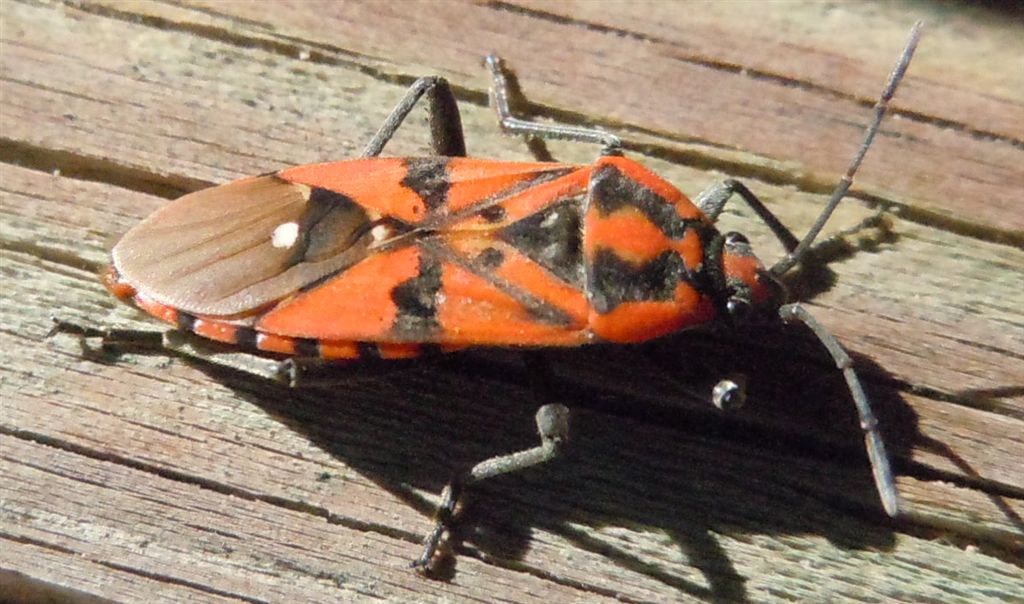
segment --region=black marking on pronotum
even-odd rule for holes
[[[721,238],[719,231],[711,224],[701,221],[694,221],[689,226],[695,233],[701,246],[701,259],[697,266],[693,267],[687,266],[687,275],[686,280],[696,289],[703,294],[708,295],[713,292],[720,282],[711,273],[722,270],[721,260],[720,256],[709,257],[709,243]],[[721,246],[716,249],[721,252]]]
[[[447,172],[448,158],[437,157],[429,158],[413,158],[405,160],[407,172],[400,184],[414,191],[424,202],[429,212],[433,212],[445,205],[451,184]]]
[[[402,335],[403,339],[426,339],[438,332],[440,327],[437,317],[438,294],[442,285],[442,266],[431,254],[421,254],[418,275],[395,286],[391,292],[391,298],[397,308],[397,313],[392,330]]]
[[[656,193],[627,176],[612,165],[602,165],[595,170],[590,180],[590,201],[603,215],[607,215],[624,206],[634,207],[647,217],[655,226],[671,239],[680,239],[685,235],[687,228],[700,221],[681,218],[678,214],[674,205]]]
[[[297,357],[302,357],[311,358],[320,356],[320,347],[318,339],[308,338],[295,338],[294,343],[294,355]]]
[[[726,281],[723,254],[726,238],[716,230],[705,232],[706,237],[701,239],[704,243],[704,256],[703,269],[700,273],[701,278],[700,291],[711,298],[717,311],[721,313],[726,313],[726,306],[730,293],[730,289]]]
[[[688,272],[684,261],[676,252],[668,250],[648,262],[638,266],[620,258],[611,249],[598,249],[592,262],[588,267],[588,297],[592,306],[598,313],[607,314],[623,303],[630,302],[665,301],[673,299],[679,282],[688,281]]]
[[[582,241],[581,212],[583,196],[579,195],[555,203],[502,229],[499,234],[506,241],[518,249],[531,260],[546,269],[558,278],[578,289],[583,287]]]
[[[194,332],[195,324],[197,320],[196,316],[190,313],[184,311],[178,310],[175,322],[178,329],[183,331]]]

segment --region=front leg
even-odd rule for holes
[[[709,187],[698,195],[695,202],[699,209],[713,221],[716,221],[728,200],[735,194],[739,194],[769,228],[788,252],[792,252],[800,242],[791,232],[767,207],[763,202],[740,181],[733,179],[727,179]]]
[[[597,129],[557,124],[542,124],[521,119],[512,115],[509,102],[509,94],[510,88],[507,76],[502,60],[494,54],[486,56],[485,63],[492,76],[491,99],[499,120],[499,124],[505,132],[543,139],[556,139],[603,145],[602,156],[616,156],[622,154],[622,143],[617,136]]]

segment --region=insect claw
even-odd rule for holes
[[[107,332],[99,329],[85,326],[53,316],[52,315],[51,320],[53,324],[43,338],[50,339],[58,333],[65,333],[79,336],[83,338],[96,337],[104,337]]]
[[[291,359],[286,359],[278,363],[274,370],[273,379],[278,382],[291,388],[295,388],[299,386],[301,372],[297,364]]]
[[[187,344],[188,337],[183,332],[171,329],[163,332],[162,337],[162,342],[164,347],[170,350],[179,350]]]

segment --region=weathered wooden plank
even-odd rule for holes
[[[239,602],[237,598],[166,580],[166,576],[145,576],[127,568],[122,568],[80,555],[76,555],[46,539],[36,541],[21,535],[5,534],[0,542],[3,554],[0,570],[0,595],[8,602],[72,602],[84,604],[105,604],[136,599],[141,594],[146,594],[147,601],[170,604],[185,601],[222,602]],[[45,520],[54,521],[43,505],[30,510],[19,510],[37,517],[49,516]],[[4,513],[14,512],[14,508],[4,506]]]
[[[347,551],[360,551],[367,564],[400,573],[415,544],[408,531],[397,552],[371,530],[370,544],[356,543],[334,526],[389,526],[384,538],[406,526],[414,531],[425,519],[409,516],[410,508],[371,485],[418,480],[401,468],[401,459],[418,459],[416,475],[445,465],[430,449],[440,439],[421,441],[419,447],[391,446],[375,454],[371,440],[380,433],[400,435],[400,424],[424,426],[407,404],[379,419],[363,404],[327,421],[329,433],[309,433],[318,408],[302,410],[304,395],[290,402],[301,410],[289,423],[321,444],[311,449],[290,431],[271,428],[273,420],[235,403],[215,409],[232,398],[227,390],[214,399],[194,395],[165,409],[153,408],[163,393],[207,392],[224,389],[202,384],[203,375],[181,382],[182,368],[143,367],[80,368],[80,380],[72,390],[96,409],[75,405],[74,424],[41,426],[63,446],[79,442],[90,456],[105,458],[102,480],[83,468],[81,458],[61,464],[3,445],[14,458],[77,481],[73,485],[54,484],[52,477],[24,488],[29,493],[41,493],[41,501],[6,507],[12,517],[43,502],[85,500],[92,507],[124,513],[126,502],[100,497],[77,484],[81,480],[140,495],[137,514],[160,519],[158,539],[163,543],[207,516],[194,505],[168,510],[154,502],[191,502],[196,496],[195,483],[205,492],[231,495],[217,505],[217,532],[175,536],[199,551],[205,567],[239,563],[240,556],[284,569],[276,579],[289,584],[287,591],[269,578],[250,592],[255,599],[318,599],[322,593],[299,591],[310,577],[333,576],[333,567],[353,579]],[[820,576],[849,576],[855,584],[864,564],[886,577],[885,549],[917,561],[921,570],[913,578],[917,595],[942,593],[951,580],[946,571],[965,563],[979,566],[970,585],[1013,585],[1014,568],[987,557],[947,565],[960,549],[899,534],[897,543],[871,523],[852,527],[824,508],[810,504],[799,489],[780,499],[778,458],[744,450],[692,448],[685,437],[652,434],[650,427],[610,426],[588,420],[583,426],[579,453],[588,463],[555,474],[550,485],[531,478],[478,500],[482,541],[499,545],[476,545],[500,562],[518,537],[513,522],[531,525],[530,548],[516,564],[530,572],[551,573],[591,591],[608,591],[629,599],[665,600],[710,581],[712,594],[728,588],[726,570],[705,567],[726,560],[751,578],[751,596],[765,589],[811,595]],[[228,561],[217,562],[219,549],[206,541],[226,533],[232,542],[257,543],[260,550],[287,542],[285,551],[227,551]],[[93,520],[93,511],[63,512],[87,533],[122,517]],[[752,504],[781,504],[781,516],[757,519],[747,515]],[[782,587],[758,571],[759,561],[771,559],[772,573],[794,574]],[[459,582],[494,581],[493,574],[477,578],[475,566],[459,563]],[[62,415],[47,412],[40,399],[11,402],[51,420]],[[797,573],[806,562],[805,549],[815,550],[818,579]],[[981,509],[974,497],[957,497],[954,489],[940,501]],[[122,398],[96,382],[125,383],[135,394]],[[109,554],[114,564],[146,569],[151,563]],[[212,570],[206,576],[210,584],[225,590],[233,581]],[[148,475],[124,478],[122,487],[109,475],[142,469]],[[509,417],[491,417],[481,423],[484,436]],[[5,493],[17,493],[9,482],[22,472],[5,467]],[[783,472],[792,479],[805,463],[790,461]],[[26,417],[14,416],[15,424],[29,430],[36,427]],[[856,487],[839,477],[840,487],[870,493],[863,483]],[[502,498],[518,512],[502,520]],[[915,485],[901,480],[901,490],[915,500]],[[254,500],[275,504],[272,510],[253,511]],[[664,574],[644,570],[643,564],[665,565]],[[625,561],[642,568],[629,572],[614,568]],[[444,409],[442,401],[422,400],[418,404]],[[331,529],[320,529],[324,512],[332,518]],[[448,442],[468,445],[449,429]],[[303,559],[309,548],[318,553],[313,563]],[[161,374],[159,381],[126,373]],[[742,472],[742,488],[734,482],[731,472]],[[737,464],[737,456],[753,457],[754,463]],[[601,430],[622,434],[620,438],[601,437]],[[336,439],[331,457],[321,448]],[[828,541],[846,544],[829,553]],[[220,524],[223,513],[240,518]],[[823,469],[810,465],[807,471],[819,476]],[[178,558],[171,567],[183,568],[187,562]],[[457,417],[452,426],[465,425],[466,417]],[[135,543],[152,538],[145,534],[130,540]],[[316,478],[325,472],[332,476],[325,483]],[[860,593],[882,589],[873,583]],[[108,419],[121,417],[119,430]],[[281,526],[301,535],[281,534]],[[701,469],[685,471],[687,462]]]
[[[1005,364],[994,362],[985,363],[980,361],[974,364],[981,366],[990,366],[990,368],[1005,368]],[[950,358],[955,360],[955,364],[958,368],[962,368],[964,366],[963,359],[950,355],[945,358]],[[922,254],[922,256],[930,255],[933,256],[939,256],[933,250],[927,254]],[[140,216],[147,212],[144,210],[138,214]],[[985,334],[985,338],[980,339],[984,339],[993,335],[989,334]],[[986,271],[981,270],[978,274],[984,274]],[[883,283],[887,281],[887,279],[880,279]],[[940,372],[946,368],[939,368]],[[946,305],[946,300],[941,303]],[[1013,287],[1011,283],[1009,287]],[[991,376],[983,376],[987,378]],[[961,381],[956,383],[962,383]]]
[[[402,90],[399,85],[385,98],[367,93],[377,82],[373,78],[298,61],[267,67],[278,60],[273,54],[251,54],[256,59],[229,58],[235,70],[225,73],[224,60],[235,51],[221,43],[195,44],[195,56],[167,52],[184,46],[171,42],[176,35],[86,16],[74,36],[70,31],[55,41],[30,38],[42,28],[20,27],[25,39],[14,36],[4,59],[17,62],[7,69],[15,83],[8,86],[9,137],[34,148],[54,146],[79,156],[98,158],[102,147],[110,146],[103,159],[139,172],[134,186],[144,186],[152,179],[180,190],[291,164],[334,158],[366,141]],[[907,380],[914,370],[928,372],[929,385],[950,393],[1014,381],[1014,367],[992,359],[1006,354],[1024,356],[1024,340],[1005,328],[1015,324],[1014,300],[1019,280],[1010,268],[1024,264],[1024,253],[1006,246],[975,244],[954,258],[946,253],[948,242],[935,239],[930,230],[902,224],[895,231],[899,236],[930,239],[934,244],[914,250],[885,245],[878,254],[859,256],[848,262],[832,296],[815,302],[842,307],[835,323],[828,323],[854,349],[869,353],[898,378]],[[472,147],[482,155],[513,158],[526,157],[522,146],[496,136],[491,114],[482,108],[467,105],[464,112]],[[761,186],[757,192],[797,229],[811,221],[822,203],[820,196]],[[81,65],[75,70],[60,69],[54,61],[86,43],[119,57],[121,72],[105,82],[105,100],[88,101],[88,88],[111,70],[110,65]],[[649,164],[692,194],[722,176],[655,161]],[[906,331],[916,334],[906,347],[878,338],[876,324],[895,313]],[[337,98],[326,100],[334,92],[295,97],[294,91],[308,88],[308,81],[346,81],[346,87]],[[749,219],[733,225],[751,235],[762,250],[771,240],[764,228]],[[915,279],[903,290],[893,287],[923,263],[935,265],[932,279]],[[160,64],[167,80],[138,81],[134,66]],[[250,73],[258,73],[263,88],[257,108],[245,102]],[[867,213],[851,204],[834,220],[837,226],[853,225]],[[559,146],[560,156],[569,161],[589,161],[592,150]],[[48,119],[61,126],[59,141],[38,126],[38,111],[52,112]],[[146,39],[134,56],[118,50],[129,31]],[[951,302],[946,280],[952,270],[963,283],[964,298]],[[281,112],[305,115],[306,124],[291,137],[279,134],[299,120],[294,116],[277,125]],[[400,137],[390,152],[424,152],[414,139]],[[147,130],[122,124],[151,123],[150,115],[167,115],[167,119]],[[171,98],[163,92],[168,84],[187,90]],[[267,137],[260,136],[256,123],[273,124]],[[983,286],[991,295],[974,297],[970,291]],[[949,338],[948,327],[957,325],[956,341]],[[979,321],[978,315],[998,320],[998,325]],[[127,220],[111,233],[126,230],[133,220]],[[959,340],[977,343],[959,351]],[[61,161],[52,155],[36,161]],[[885,271],[898,278],[882,278]]]
[[[41,248],[46,256],[82,259],[97,267],[106,262],[105,242],[164,202],[149,196],[123,193],[106,187],[62,179],[33,171],[0,166],[6,190],[7,246],[16,249]],[[871,261],[872,275],[862,268],[858,280],[845,288],[840,285],[824,296],[823,315],[842,326],[850,319],[850,307],[862,309],[852,320],[869,324],[859,335],[883,350],[870,356],[883,365],[877,371],[907,381],[916,388],[952,387],[965,384],[966,376],[973,376],[977,385],[1013,379],[1014,367],[1004,365],[996,347],[1001,338],[1011,347],[1013,335],[1000,333],[1003,328],[992,311],[987,321],[979,321],[977,348],[945,346],[945,354],[929,350],[926,356],[913,348],[900,356],[884,352],[898,342],[878,339],[869,313],[877,312],[871,296],[857,295],[859,284],[877,279],[885,284],[905,276],[898,260],[877,266]],[[943,442],[959,442],[952,448],[958,458],[970,465],[985,478],[1024,489],[1017,460],[1024,449],[1020,435],[1019,405],[1011,398],[1003,410],[986,412],[902,393],[905,402],[892,402],[894,416],[910,402],[918,426],[908,426],[902,433],[916,451],[906,456],[927,459],[930,467],[956,473],[957,468],[925,448],[914,448],[915,430],[930,429],[928,437]],[[622,362],[639,368],[634,376],[607,375],[607,368],[616,364],[602,359],[617,351],[602,350],[592,355],[563,355],[568,378],[578,383],[607,382],[603,387],[627,393],[646,390],[648,398],[681,399],[670,383],[655,389],[659,371],[684,372],[686,356],[677,367],[663,363],[645,368],[646,359],[623,355]],[[900,241],[900,257],[937,256],[941,249],[954,247],[961,250],[958,263],[940,266],[934,277],[972,279],[972,274],[960,275],[955,270],[973,268],[965,262],[972,248],[977,262],[1002,263],[999,246],[953,235],[933,233]],[[804,410],[804,415],[783,412],[774,420],[761,417],[776,429],[830,429],[820,411]],[[940,309],[962,304],[955,290],[937,290],[933,308],[918,324],[933,325]],[[89,296],[68,293],[90,310],[103,305],[106,295],[96,282]],[[831,425],[839,441],[855,445],[857,438],[848,430],[854,420],[849,416],[849,425]],[[953,376],[932,368],[935,356],[945,367],[962,372]],[[999,279],[990,279],[985,287],[998,296]],[[1012,321],[1014,311],[1008,306],[1002,310],[1003,321]],[[1004,295],[1012,298],[1012,278],[1006,278]],[[977,274],[999,274],[995,269],[982,265]],[[670,346],[659,357],[664,358],[679,353]],[[913,300],[920,307],[925,297],[920,291]],[[942,345],[943,339],[924,340],[930,346]],[[735,341],[726,343],[734,351],[742,342]],[[706,358],[716,353],[711,349],[700,352]],[[829,366],[822,361],[819,369],[826,374]],[[89,233],[88,238],[75,240],[79,233]],[[976,446],[986,440],[995,447]],[[986,397],[965,398],[983,403]],[[861,305],[850,304],[854,297],[860,298]],[[799,401],[791,401],[793,409],[800,409]],[[913,321],[909,316],[901,315],[900,321]],[[45,290],[33,294],[45,299]],[[33,325],[31,329],[46,329],[45,325]],[[999,432],[1003,441],[991,441]],[[919,329],[914,341],[922,342]],[[957,335],[963,340],[965,329]]]
[[[129,458],[137,449],[171,455],[175,472],[203,471],[211,477],[219,477],[225,459],[249,460],[232,462],[230,466],[242,482],[256,475],[267,481],[268,452],[255,457],[249,452],[216,448],[199,451],[200,458],[182,454],[175,427],[181,420],[179,395],[193,387],[211,388],[204,376],[191,372],[193,384],[171,387],[165,378],[153,381],[149,374],[167,363],[161,359],[143,361],[129,357],[124,370],[136,370],[140,375],[122,375],[120,366],[88,370],[98,381],[78,384],[71,392],[86,393],[101,410],[66,412],[77,407],[74,400],[35,400],[46,392],[24,389],[19,394],[35,393],[28,399],[12,396],[5,419],[19,429],[76,441],[90,447],[109,439],[119,445],[109,452]],[[912,440],[892,452],[962,480],[975,478],[1020,488],[1015,455],[1020,452],[1020,421],[909,396],[913,402],[921,432],[919,444]],[[444,406],[449,396],[459,398],[465,405],[518,406],[518,400],[529,397],[529,391],[511,388],[505,383],[482,380],[479,390],[459,395],[463,380],[461,374],[435,370],[429,379],[420,373],[402,374],[402,381],[383,389],[378,382],[356,382],[346,386],[345,395],[352,405],[356,400],[369,409],[387,405],[407,392],[422,392],[426,383],[440,382],[427,399],[410,402],[416,407]],[[80,278],[68,277],[65,284],[38,274],[31,262],[10,255],[9,260],[11,275],[25,284],[20,296],[27,304],[42,305],[51,297],[93,299],[89,307],[102,307],[107,300],[95,286],[90,296],[69,288],[83,287]],[[39,347],[35,340],[18,338],[19,349],[10,354],[10,366],[20,368],[37,367],[50,357],[57,373],[43,375],[36,369],[22,376],[25,380],[60,381],[59,373],[73,368],[78,352],[72,341],[56,342],[47,349]],[[871,489],[853,488],[849,485],[863,482],[863,468],[850,467],[848,480],[818,482],[822,469],[815,469],[795,481],[825,499],[851,500],[844,504],[873,508],[875,495]],[[753,410],[746,420],[785,433],[794,432],[794,425],[816,430],[811,438],[825,438],[816,446],[824,450],[833,439],[852,455],[857,456],[857,439],[844,430],[829,438],[818,413],[803,417],[789,413],[790,425],[784,425],[770,408]],[[202,415],[186,420],[207,430],[239,433],[244,428],[232,414],[237,406],[218,399],[226,408],[218,410],[194,410]],[[944,516],[956,515],[959,501],[948,492],[951,485],[936,483],[932,492],[919,489],[919,496],[908,500],[923,512],[936,505]],[[122,401],[157,401],[166,397],[162,412],[150,407],[144,412],[148,422],[158,421],[155,434],[143,431],[134,422],[112,423],[108,416],[131,412]],[[998,507],[973,505],[959,509],[962,514],[969,508],[971,520],[985,519],[992,529],[1005,531],[1007,541],[1019,533]],[[5,312],[4,321],[18,332],[40,335],[47,329],[46,319]],[[761,444],[755,429],[748,444],[742,436],[724,439],[725,446],[751,447],[744,456],[759,455],[756,448]],[[274,489],[302,480],[290,467],[290,460],[285,456],[282,475],[273,474]],[[269,429],[266,423],[246,427],[253,446],[266,447],[264,432]],[[649,396],[671,397],[672,392],[659,389],[629,396],[635,406]],[[529,405],[520,411],[525,442],[529,440]],[[602,361],[592,356],[590,365],[608,373],[616,359]],[[243,482],[231,486],[249,491],[268,491],[268,487]],[[276,396],[294,396],[275,388],[259,400],[265,405]],[[488,411],[494,430],[504,430],[500,414]],[[435,480],[447,475],[441,451],[436,463],[440,469]],[[385,432],[403,433],[402,420],[398,418]],[[322,400],[317,394],[295,393],[296,400]],[[386,498],[374,506],[383,509],[401,502]],[[762,474],[764,469],[753,472],[737,470],[737,480],[742,481],[744,476]],[[404,530],[415,531],[423,522],[412,518]],[[456,425],[455,418],[445,419],[434,414],[433,421]],[[360,522],[385,523],[388,518],[360,518]],[[303,491],[292,495],[301,500],[314,495]],[[163,458],[145,459],[145,463],[168,463]],[[374,490],[371,484],[360,483],[357,490]],[[230,390],[213,389],[230,400]],[[374,450],[372,437],[361,444]],[[933,442],[943,445],[947,450],[934,450]],[[711,431],[712,438],[723,439],[719,431]],[[259,383],[244,387],[258,392]],[[655,458],[669,454],[663,451],[652,453]],[[165,432],[173,437],[161,445]],[[422,458],[426,453],[418,451],[413,458]],[[319,469],[309,469],[306,475],[314,475]],[[787,477],[792,481],[797,474],[790,472]],[[429,411],[423,422],[431,422]],[[700,426],[690,429],[700,434]],[[677,405],[686,401],[679,396]]]
[[[793,85],[782,64],[777,82],[728,69],[682,61],[676,56],[687,53],[669,40],[644,40],[504,10],[501,4],[448,3],[372,4],[281,2],[272,11],[248,2],[195,0],[176,8],[165,4],[142,4],[125,13],[113,8],[106,13],[127,17],[137,12],[160,18],[160,26],[195,31],[195,21],[246,39],[274,41],[280,52],[298,54],[304,47],[350,59],[350,52],[388,74],[410,74],[391,65],[414,65],[464,81],[479,74],[481,47],[500,53],[516,66],[530,102],[571,115],[581,114],[619,128],[626,126],[690,142],[704,143],[695,162],[715,165],[717,148],[748,151],[748,172],[777,177],[776,167],[755,161],[753,155],[789,162],[783,171],[797,185],[820,192],[830,188],[860,139],[859,126],[853,123],[865,111],[830,84],[823,90]],[[909,111],[886,126],[886,144],[875,147],[859,175],[858,188],[926,221],[942,220],[992,237],[1020,242],[1024,216],[1016,210],[1014,190],[1024,187],[1024,175],[1015,167],[1024,161],[1018,126],[1024,122],[1024,109],[1012,84],[1003,100],[985,96],[968,86],[951,89],[946,80],[942,85],[923,86],[919,96],[950,99],[921,118]],[[905,32],[872,30],[865,22],[860,39],[891,47],[889,62],[874,68],[877,84],[855,97],[870,105],[905,36]],[[825,63],[837,48],[807,48],[802,62]],[[664,11],[670,23],[686,28],[685,11]],[[991,123],[988,115],[1011,115],[1009,123]],[[846,63],[832,71],[833,80],[844,79]],[[957,115],[972,116],[970,124],[960,125]],[[857,19],[843,20],[844,26],[857,28]],[[948,35],[943,39],[955,45],[957,38]],[[967,105],[971,111],[947,109]],[[907,87],[915,88],[913,72]],[[980,200],[965,207],[964,200]]]
[[[488,601],[496,589],[516,602],[609,601],[596,594],[478,563],[483,574],[466,568],[459,581],[449,583],[424,581],[408,570],[406,561],[415,554],[419,543],[374,531],[326,523],[316,515],[211,492],[199,485],[146,476],[125,465],[81,457],[62,450],[3,435],[4,514],[21,516],[12,538],[46,544],[53,549],[60,548],[100,565],[147,575],[175,587],[193,587],[197,596],[256,602],[316,602],[373,598],[400,601],[413,589],[422,598],[449,598],[461,601]],[[333,536],[334,547],[324,547],[323,536]]]
[[[46,317],[31,312],[54,299],[78,301],[99,317],[113,304],[87,274],[7,252],[9,276],[20,284],[19,306],[4,308],[2,323],[29,337],[13,336],[5,364],[20,371],[9,374],[22,386],[10,395],[5,420],[27,439],[45,436],[57,444],[165,477],[169,474],[245,500],[271,500],[318,517],[327,513],[344,525],[382,527],[410,536],[422,533],[427,520],[415,511],[439,489],[448,469],[497,449],[507,450],[529,442],[529,408],[518,403],[527,391],[511,391],[507,384],[479,382],[470,391],[458,373],[403,374],[395,384],[355,383],[346,389],[344,407],[318,393],[292,393],[228,378],[229,388],[192,369],[157,358],[130,357],[112,366],[83,361],[72,341],[62,337],[45,345],[37,339],[47,328]],[[515,543],[519,521],[533,527],[529,549],[515,564],[586,585],[593,590],[646,599],[670,598],[677,590],[723,579],[697,562],[713,555],[698,539],[701,525],[725,536],[726,558],[737,565],[772,556],[772,552],[820,545],[819,538],[843,542],[835,527],[872,534],[859,543],[889,543],[886,531],[866,525],[852,530],[827,507],[808,510],[808,501],[847,501],[838,508],[873,506],[874,493],[862,468],[823,467],[820,461],[791,457],[775,447],[759,451],[758,443],[705,438],[583,414],[575,458],[546,484],[536,477],[500,493],[517,513],[502,521],[492,515],[504,505],[491,493],[480,503],[484,542]],[[924,523],[965,532],[1011,547],[1018,530],[1003,509],[982,493],[907,477],[899,485],[916,514],[928,514]],[[75,198],[119,212],[141,195],[103,195],[104,187],[6,167],[3,182],[37,180],[33,190],[59,192],[67,185],[62,208]],[[1006,461],[1018,443],[1019,425],[1008,425],[1001,444],[991,425],[981,424],[993,462]],[[623,559],[670,565],[669,579],[641,572],[625,575],[614,567]],[[9,208],[44,208],[55,203],[39,198],[29,204],[11,195]],[[40,220],[41,232],[60,232],[56,217]],[[290,429],[282,429],[260,409],[283,416]],[[345,540],[328,539],[322,547],[348,549]],[[732,531],[761,534],[752,545]],[[506,550],[483,550],[500,561],[511,554]],[[378,445],[382,434],[397,436],[383,449]],[[795,509],[817,520],[793,520]],[[763,517],[767,501],[779,514]],[[415,401],[401,401],[407,392],[420,392]],[[332,476],[326,484],[315,480],[324,471]],[[459,427],[472,423],[476,428],[471,435]],[[1011,514],[1024,513],[1011,499]],[[940,441],[953,427],[942,424]],[[946,418],[950,410],[941,409],[935,420]],[[416,468],[403,465],[407,459],[417,459]],[[690,526],[695,515],[706,519]],[[172,491],[167,501],[183,496]]]
[[[866,101],[878,92],[878,75],[891,68],[893,56],[887,45],[898,42],[914,19],[923,20],[925,33],[913,66],[914,77],[901,89],[896,107],[918,115],[1015,140],[1024,129],[1024,107],[1019,102],[1024,86],[1024,73],[992,58],[998,51],[1009,57],[1024,55],[1024,42],[1019,34],[1019,24],[995,11],[980,9],[956,12],[896,5],[777,3],[742,12],[727,4],[707,5],[699,11],[681,11],[670,3],[654,0],[589,2],[585,0],[569,0],[555,3],[544,0],[514,0],[494,4],[504,9],[529,11],[534,17],[566,22],[575,26],[602,28],[628,36],[665,42],[679,49],[679,59],[745,69],[758,77],[783,78],[795,84],[819,87]]]
[[[994,601],[1020,598],[1022,535],[1022,396],[1016,362],[1024,353],[1018,296],[1022,250],[948,232],[950,227],[992,238],[988,211],[970,212],[964,224],[923,221],[916,196],[927,169],[904,163],[909,177],[882,195],[907,209],[910,220],[892,219],[894,237],[839,256],[837,284],[814,297],[815,311],[856,353],[903,470],[898,485],[911,510],[895,532],[880,517],[848,406],[832,383],[815,383],[830,370],[804,339],[783,333],[778,342],[729,349],[759,368],[752,407],[728,418],[711,412],[678,392],[696,357],[712,365],[731,361],[717,346],[671,341],[635,351],[596,350],[554,358],[578,412],[572,458],[481,489],[468,513],[467,542],[450,585],[421,581],[405,569],[442,482],[452,468],[533,442],[530,393],[514,366],[504,375],[465,373],[473,359],[354,383],[332,392],[295,392],[154,357],[130,355],[109,364],[82,358],[71,337],[43,341],[49,313],[122,325],[152,325],[109,299],[89,273],[105,261],[104,241],[163,203],[158,197],[284,165],[355,154],[404,88],[388,81],[438,70],[456,79],[462,95],[479,104],[486,81],[476,63],[480,26],[493,26],[496,43],[541,31],[514,60],[524,75],[542,62],[542,43],[566,39],[551,70],[523,79],[529,95],[564,118],[614,124],[618,108],[640,106],[602,93],[630,78],[593,85],[590,71],[567,83],[554,72],[577,56],[638,59],[650,54],[558,21],[536,29],[537,16],[510,14],[504,5],[412,7],[405,15],[293,3],[274,7],[275,26],[223,14],[253,6],[216,4],[210,10],[156,3],[7,4],[0,6],[4,23],[2,138],[0,142],[3,274],[14,290],[0,301],[4,504],[0,530],[18,549],[0,567],[43,584],[121,599],[132,589],[172,601],[195,593],[256,601],[348,599],[571,600],[789,599]],[[691,44],[717,56],[711,72],[730,62],[808,83],[809,96],[773,90],[765,99],[819,114],[817,126],[856,114],[855,104],[871,97],[906,28],[894,22],[864,54],[834,55],[826,27],[792,48],[738,19],[739,29],[780,54],[780,64],[751,50],[711,41],[722,18],[699,19]],[[753,175],[814,191],[831,178],[796,152],[750,148],[729,126],[693,144],[648,109],[620,125],[662,159],[643,160],[691,193],[725,175]],[[1004,143],[1021,114],[1012,76],[982,96],[980,83],[999,78],[998,65],[974,79],[915,69],[899,106],[924,112],[904,134],[945,124],[958,136],[992,129]],[[468,103],[465,118],[471,147],[478,156],[528,158],[520,141],[499,138],[487,109]],[[723,73],[704,74],[693,66],[693,48],[645,19],[633,20],[630,32],[663,37],[652,46],[662,70],[681,57],[705,82],[743,92]],[[798,230],[812,220],[821,196],[756,182],[754,188]],[[426,29],[393,39],[399,25],[440,23],[458,10],[457,33],[430,46]],[[767,123],[768,133],[789,123],[730,101],[723,110]],[[976,175],[1014,185],[1000,170],[1016,161],[1013,150]],[[853,225],[870,213],[851,201],[836,219],[836,229]],[[424,152],[414,128],[394,142],[395,154]],[[594,150],[553,144],[559,158],[589,162]],[[770,238],[741,212],[730,216],[761,245]],[[863,190],[875,194],[891,175],[866,172]],[[677,16],[651,4],[649,15],[669,28]],[[923,144],[945,170],[952,158],[926,140]],[[779,365],[777,352],[794,345],[800,360]],[[674,162],[729,169],[709,175]],[[969,148],[984,161],[1001,146]],[[969,210],[989,199],[954,200]],[[950,35],[935,48],[958,48]],[[600,389],[572,387],[600,379]],[[1013,217],[997,226],[1012,235]]]

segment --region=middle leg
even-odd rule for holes
[[[465,157],[466,150],[459,109],[449,84],[445,79],[437,76],[428,76],[417,79],[405,96],[393,110],[363,151],[362,157],[375,157],[379,155],[417,103],[425,96],[428,103],[428,121],[430,129],[432,150],[435,155],[450,157]]]
[[[604,147],[601,155],[621,155],[621,141],[615,135],[596,129],[554,124],[540,124],[517,118],[512,115],[508,101],[509,87],[504,67],[500,58],[494,55],[488,55],[485,60],[492,77],[491,97],[502,128],[507,132],[545,139],[557,139],[600,144]]]

